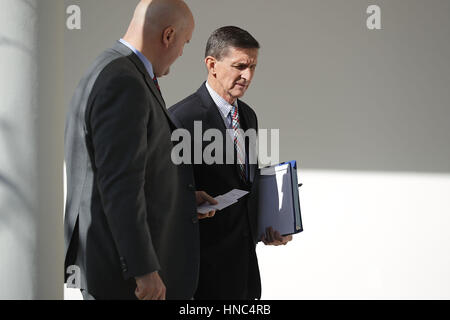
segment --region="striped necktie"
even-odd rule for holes
[[[245,146],[243,137],[242,130],[238,130],[240,129],[240,123],[238,109],[236,105],[233,105],[230,112],[232,124],[234,143],[237,155],[237,162],[239,169],[239,173],[241,178],[244,182],[246,181],[245,154]]]

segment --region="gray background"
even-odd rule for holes
[[[298,159],[301,168],[378,171],[450,172],[450,129],[448,123],[450,119],[450,0],[395,0],[391,1],[335,0],[278,1],[240,0],[215,1],[187,0],[196,20],[196,27],[192,41],[172,68],[171,74],[160,81],[167,105],[170,106],[196,90],[205,78],[206,72],[203,62],[204,47],[209,34],[216,28],[226,25],[237,25],[250,31],[261,43],[259,63],[253,84],[243,99],[257,111],[261,128],[280,128],[280,160]],[[79,4],[82,11],[82,29],[78,31],[65,30],[65,97],[68,102],[78,81],[95,56],[124,34],[137,1],[110,0],[66,1],[66,5]],[[382,30],[368,30],[366,26],[366,9],[371,3],[381,6]]]

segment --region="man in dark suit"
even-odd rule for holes
[[[170,66],[182,53],[184,45],[191,39],[194,26],[194,19],[187,5],[181,0],[142,0],[138,5],[126,35],[111,49],[107,50],[98,57],[78,86],[70,105],[67,117],[65,137],[65,152],[68,187],[65,220],[66,267],[76,264],[81,272],[81,289],[85,299],[190,299],[197,285],[199,258],[197,204],[208,198],[204,193],[195,193],[192,170],[189,166],[174,166],[170,156],[172,150],[171,133],[175,127],[169,118],[156,78],[168,74]]]
[[[200,225],[201,262],[199,284],[194,297],[198,299],[260,299],[261,287],[256,251],[256,245],[258,241],[257,229],[257,196],[256,183],[258,168],[256,161],[249,161],[251,144],[246,142],[240,130],[258,129],[257,115],[247,104],[240,100],[251,83],[257,63],[259,44],[248,32],[236,27],[224,27],[215,31],[208,40],[205,57],[205,61],[208,72],[208,79],[197,92],[178,103],[169,109],[172,119],[179,128],[187,129],[194,138],[194,122],[201,121],[203,133],[209,129],[219,129],[223,136],[222,141],[232,138],[235,163],[226,165],[226,149],[222,152],[224,159],[219,163],[207,164],[204,160],[199,164],[194,164],[194,174],[196,186],[214,196],[224,194],[233,189],[245,190],[251,192],[245,198],[218,213],[211,219],[201,220]],[[286,244],[292,237],[281,237],[278,233],[270,231],[266,239],[262,239],[264,243],[273,245]],[[196,140],[190,144],[195,148]]]

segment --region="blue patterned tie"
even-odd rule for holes
[[[244,141],[240,127],[239,115],[237,106],[233,105],[230,112],[232,123],[233,135],[235,148],[237,153],[237,161],[239,169],[239,173],[242,180],[246,181],[245,155],[245,146]]]

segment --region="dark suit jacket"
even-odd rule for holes
[[[237,203],[223,210],[217,212],[214,218],[200,220],[201,261],[199,285],[195,295],[195,299],[249,299],[260,298],[261,289],[259,271],[255,249],[257,241],[257,198],[255,178],[258,169],[256,164],[249,165],[249,178],[246,184],[239,177],[237,164],[216,164],[208,165],[204,163],[194,166],[194,176],[197,190],[203,190],[215,197],[236,188],[251,191],[248,195]],[[220,112],[208,92],[204,83],[197,92],[171,107],[169,111],[175,124],[180,128],[187,129],[194,138],[194,121],[202,121],[203,132],[212,128],[219,129],[222,133],[225,142],[226,128]],[[257,118],[255,112],[244,102],[238,100],[238,107],[242,129],[257,129]],[[210,143],[205,141],[203,148]],[[227,154],[223,151],[224,159]],[[194,149],[194,141],[191,144]]]
[[[167,299],[188,299],[192,297],[197,283],[199,262],[199,238],[192,170],[191,166],[175,166],[171,160],[171,134],[174,126],[169,117],[162,97],[139,58],[127,47],[118,42],[115,46],[101,54],[81,81],[71,102],[67,117],[65,137],[65,153],[67,176],[67,197],[65,223],[66,266],[77,265],[81,270],[81,287],[98,299],[135,299],[134,291],[136,287],[134,277],[158,270],[167,288]]]

